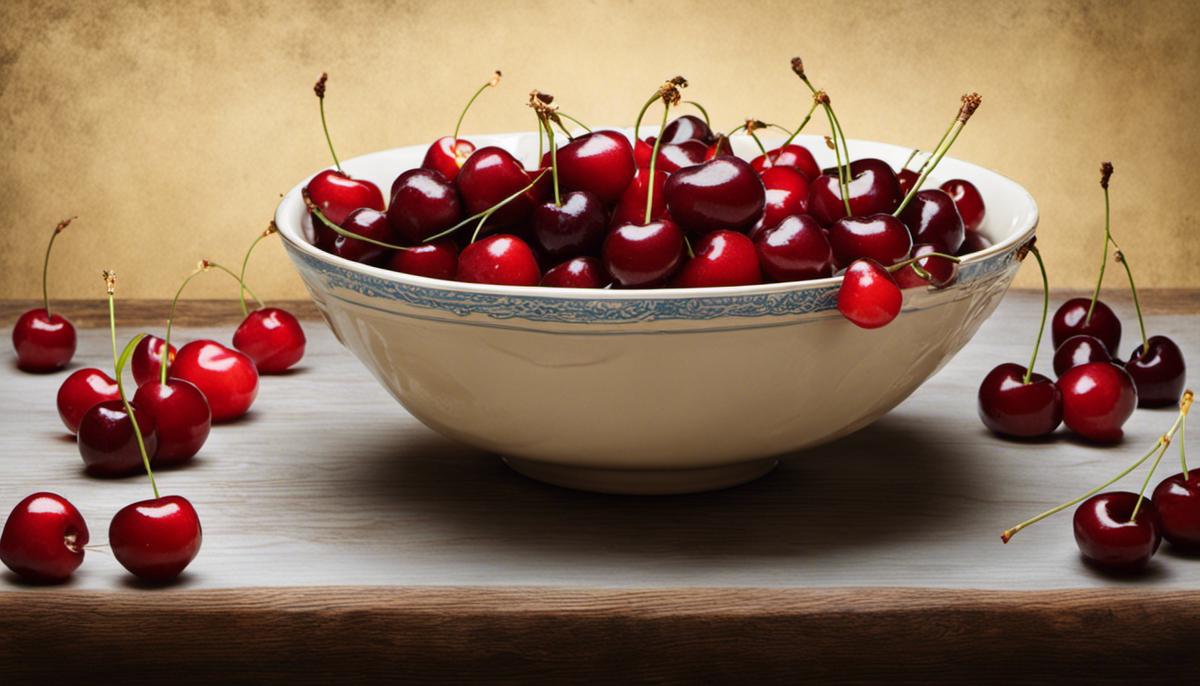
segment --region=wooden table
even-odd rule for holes
[[[1173,419],[1173,410],[1136,412],[1122,446],[1094,449],[1060,433],[1052,440],[1020,444],[990,437],[976,418],[974,394],[981,376],[999,361],[1025,362],[1037,318],[1038,295],[1014,292],[956,360],[892,413],[856,435],[788,459],[767,478],[729,491],[678,497],[614,497],[568,491],[524,479],[491,456],[457,445],[426,429],[401,409],[319,322],[308,323],[309,351],[300,369],[286,376],[265,378],[251,415],[233,425],[219,426],[192,466],[158,474],[163,490],[188,496],[201,513],[205,536],[202,552],[179,583],[169,588],[140,588],[104,550],[91,551],[72,583],[62,588],[27,587],[8,576],[0,582],[0,683],[15,683],[49,669],[60,679],[98,680],[132,669],[144,681],[235,681],[264,676],[293,683],[361,679],[435,680],[472,675],[488,682],[563,681],[905,681],[1178,680],[1200,668],[1200,562],[1164,549],[1137,580],[1105,578],[1079,563],[1067,513],[1029,529],[1004,547],[1000,530],[1102,481],[1143,452]],[[0,367],[0,511],[37,489],[59,491],[74,502],[89,521],[94,542],[104,543],[108,520],[120,506],[151,495],[144,477],[102,482],[84,476],[75,446],[56,416],[53,398],[62,377],[20,374],[9,360]],[[1200,363],[1200,293],[1150,293],[1148,327],[1178,340],[1192,365]],[[105,329],[82,329],[77,365],[110,366]],[[179,341],[202,336],[229,339],[232,326],[180,329]],[[1116,299],[1128,349],[1137,335],[1129,302]],[[126,303],[118,306],[130,325],[162,308]],[[75,314],[94,325],[104,311],[94,305]],[[193,306],[193,316],[216,322],[211,304]],[[9,322],[20,304],[7,302],[0,310]],[[1048,335],[1039,369],[1050,369]],[[1173,457],[1159,476],[1178,470]]]

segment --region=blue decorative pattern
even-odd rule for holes
[[[836,309],[838,284],[819,288],[807,288],[775,293],[750,293],[743,295],[694,297],[607,299],[566,298],[543,295],[519,295],[475,293],[405,284],[339,267],[309,255],[289,245],[288,250],[297,265],[324,280],[329,288],[350,291],[368,298],[392,301],[413,307],[452,313],[462,317],[479,313],[498,320],[517,319],[536,322],[589,324],[681,320],[701,321],[727,317],[751,317],[801,315]],[[1015,256],[1015,249],[963,266],[959,275],[959,283],[963,284],[996,276],[1008,268]]]

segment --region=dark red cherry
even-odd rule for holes
[[[917,192],[899,217],[911,233],[914,242],[933,245],[939,253],[954,254],[961,246],[965,236],[963,222],[949,195],[938,189],[925,189]]]
[[[548,270],[542,278],[541,285],[549,287],[572,288],[603,288],[610,282],[599,259],[592,257],[575,257]]]
[[[905,168],[897,171],[897,176],[902,194],[907,194],[913,187],[919,179],[919,175],[915,171]]]
[[[1072,298],[1063,303],[1056,311],[1052,319],[1052,340],[1056,349],[1069,337],[1081,334],[1092,335],[1103,342],[1112,356],[1119,355],[1119,344],[1121,336],[1121,323],[1114,313],[1103,301],[1097,300],[1090,320],[1087,319],[1090,298]]]
[[[746,235],[731,230],[718,230],[703,236],[694,246],[694,257],[686,261],[673,282],[673,286],[680,288],[715,287],[747,285],[762,283],[762,277],[755,245]]]
[[[694,115],[686,114],[678,117],[669,122],[664,128],[661,135],[664,143],[681,143],[687,141],[697,141],[707,144],[713,142],[713,134],[708,124],[702,119]]]
[[[109,542],[114,556],[120,564],[137,577],[149,582],[164,582],[176,578],[198,554],[202,540],[202,531],[198,515],[189,501],[181,496],[167,496],[133,503],[118,511],[111,521],[109,529]]]
[[[891,265],[908,257],[913,245],[910,233],[900,220],[888,214],[878,213],[870,216],[842,218],[837,220],[829,230],[829,239],[837,264],[843,266],[862,258],[867,258],[886,266]]]
[[[1155,504],[1148,498],[1142,500],[1136,519],[1132,517],[1139,495],[1131,492],[1108,492],[1093,496],[1079,505],[1074,514],[1074,532],[1076,541],[1082,555],[1087,562],[1105,571],[1122,572],[1135,572],[1144,568],[1159,547],[1161,540]]]
[[[797,144],[789,144],[768,152],[766,155],[760,155],[751,161],[751,165],[754,170],[760,173],[769,168],[783,167],[794,168],[806,177],[810,182],[821,175],[821,170],[811,152],[806,148]]]
[[[609,232],[602,247],[602,262],[606,272],[611,275],[616,285],[628,288],[649,287],[664,284],[681,265],[684,255],[684,233],[670,220],[663,219],[644,224],[639,222],[618,225]]]
[[[329,221],[340,226],[352,211],[364,207],[380,211],[385,209],[384,198],[378,187],[369,181],[351,178],[345,174],[333,169],[327,169],[314,176],[306,186],[308,195]],[[312,223],[315,228],[318,247],[326,249],[331,245],[338,235],[315,218]]]
[[[902,307],[903,297],[900,289],[890,274],[883,266],[871,259],[858,259],[851,263],[843,275],[843,281],[838,294],[837,307],[844,317],[859,327],[866,329],[875,329],[886,325],[897,317]]]
[[[1181,473],[1165,478],[1154,490],[1152,499],[1158,513],[1162,536],[1174,546],[1188,552],[1200,552],[1200,470],[1189,470],[1187,478]]]
[[[773,281],[795,281],[829,277],[835,272],[833,253],[825,231],[809,215],[793,215],[783,219],[773,228],[760,232],[755,240],[760,266],[768,278]]]
[[[541,278],[541,272],[532,249],[518,237],[507,234],[495,234],[470,244],[460,252],[455,279],[465,282],[519,286],[537,286]]]
[[[765,203],[765,189],[759,177],[744,160],[734,157],[721,157],[683,169],[669,176],[665,188],[667,206],[673,221],[681,228],[691,232],[704,233],[719,229],[741,229],[750,227],[762,214]]]
[[[878,213],[889,214],[895,210],[903,197],[897,176],[888,163],[878,159],[867,158],[853,161],[850,166],[849,199],[852,215],[860,217]],[[828,226],[838,219],[846,216],[836,172],[820,175],[813,180],[810,187],[809,211],[822,226]]]
[[[65,498],[55,493],[39,492],[27,496],[15,506],[5,522],[0,539],[0,561],[21,578],[34,583],[60,583],[68,579],[83,561],[89,537],[87,525],[79,511]]]
[[[168,378],[166,385],[154,380],[139,387],[132,402],[139,412],[144,410],[154,418],[157,441],[157,450],[153,457],[155,466],[183,463],[196,455],[207,440],[211,427],[211,413],[208,401],[195,385],[178,378]]]
[[[622,195],[610,218],[609,225],[613,227],[627,223],[644,224],[648,189],[649,169],[639,168],[634,178]],[[661,169],[656,168],[651,220],[657,220],[666,216],[666,206],[665,185],[669,175]]]
[[[702,163],[707,160],[712,158],[709,154],[708,146],[702,142],[694,140],[671,144],[665,143],[660,145],[658,161],[656,165],[656,171],[673,173],[682,168]],[[639,169],[648,168],[654,145],[654,138],[652,137],[635,145],[635,160]]]
[[[1068,370],[1074,367],[1092,362],[1110,362],[1112,358],[1104,344],[1094,336],[1080,334],[1066,339],[1056,350],[1054,355],[1053,364],[1056,376],[1060,377]]]
[[[985,236],[979,232],[967,231],[965,234],[963,243],[955,254],[960,256],[981,251],[992,246],[992,242]]]
[[[931,278],[927,280],[923,278],[910,266],[903,267],[894,273],[894,277],[902,289],[932,287],[939,289],[944,288],[952,284],[957,280],[958,270],[958,264],[945,258],[934,256],[929,256],[918,260],[917,265],[929,274]],[[918,257],[940,251],[934,246],[927,244],[915,245],[912,251],[912,257]]]
[[[614,131],[601,130],[580,136],[565,145],[557,151],[559,182],[562,188],[571,191],[587,191],[606,205],[616,202],[628,186],[636,171],[632,147],[625,136]],[[549,166],[549,157],[543,159],[543,167]]]
[[[607,217],[604,206],[596,196],[586,191],[574,191],[561,196],[561,206],[551,202],[542,203],[534,210],[532,236],[534,244],[552,264],[568,258],[588,254],[597,254],[606,232]]]
[[[1177,404],[1183,392],[1186,379],[1186,367],[1182,352],[1172,339],[1165,336],[1157,335],[1148,338],[1148,349],[1144,350],[1140,344],[1133,350],[1128,361],[1123,365],[1137,386],[1138,407],[1161,407]]]
[[[461,168],[476,149],[475,145],[469,141],[461,138],[457,139],[452,136],[443,136],[432,143],[426,153],[421,165],[423,169],[435,171],[448,181],[453,182],[457,176]]]
[[[12,332],[12,343],[17,356],[17,365],[22,371],[41,373],[56,371],[66,366],[72,360],[76,347],[76,332],[71,322],[60,314],[53,313],[48,316],[44,307],[24,312],[17,321]]]
[[[532,178],[520,163],[506,150],[495,146],[478,149],[468,160],[461,170],[455,182],[461,195],[466,214],[470,216],[487,210],[530,185]],[[531,188],[494,213],[488,221],[488,225],[494,228],[507,227],[527,220],[535,207],[541,200],[541,184]]]
[[[239,418],[249,410],[257,395],[259,383],[259,375],[253,359],[243,353],[211,340],[197,340],[184,345],[179,351],[171,368],[171,375],[185,380],[199,388],[209,402],[213,421],[219,423]]]
[[[393,252],[386,266],[391,270],[425,277],[449,280],[453,279],[457,268],[458,258],[458,249],[455,243],[448,238],[431,243],[421,244],[406,250],[397,250]]]
[[[787,216],[806,214],[808,201],[809,185],[802,173],[790,167],[771,167],[764,170],[760,175],[765,191],[765,201],[763,213],[748,233],[752,239],[757,239],[758,235],[767,229],[774,228]]]
[[[1137,393],[1132,378],[1123,368],[1107,362],[1093,362],[1074,367],[1066,371],[1058,380],[1057,384],[1063,395],[1063,420],[1067,427],[1080,436],[1096,442],[1109,443],[1119,441],[1123,435],[1122,426],[1133,413],[1137,405]]]
[[[966,231],[971,232],[978,232],[984,222],[986,213],[985,206],[982,196],[978,190],[971,182],[961,179],[951,179],[939,187],[951,197],[963,221]]]
[[[284,372],[299,362],[303,357],[306,346],[306,337],[297,318],[288,311],[273,307],[265,307],[249,313],[235,332],[232,340],[233,346],[252,359],[259,374],[272,374]]]
[[[85,368],[71,373],[59,388],[56,401],[59,415],[67,429],[72,433],[77,433],[83,415],[95,405],[105,401],[120,400],[116,381],[99,369]]]
[[[732,145],[728,137],[723,135],[718,135],[714,142],[708,145],[705,157],[705,161],[721,156],[734,156]]]
[[[416,244],[451,227],[463,219],[463,209],[458,192],[453,184],[439,172],[426,169],[414,169],[402,173],[392,184],[390,205],[387,212],[387,219],[393,231],[406,243]],[[523,184],[514,188],[513,192],[529,182],[527,177]]]
[[[152,335],[145,335],[136,346],[130,361],[130,365],[135,382],[138,386],[160,378],[163,351],[166,343],[163,339]],[[167,352],[168,370],[177,353],[176,348],[172,345]]]
[[[144,468],[142,458],[134,431],[122,401],[118,399],[96,404],[85,413],[80,421],[77,439],[79,451],[89,474],[103,477],[120,476],[141,472]],[[157,448],[156,425],[152,415],[134,405],[133,411],[143,438],[147,454],[153,460]]]
[[[360,208],[351,212],[341,226],[349,232],[374,240],[393,244],[397,242],[397,237],[391,226],[385,213],[370,208]],[[338,234],[328,250],[335,255],[356,262],[367,264],[377,264],[389,252],[387,248],[359,239]]]
[[[1024,382],[1026,367],[1013,363],[1005,363],[997,366],[983,379],[978,391],[978,413],[985,426],[994,433],[1005,436],[1028,438],[1044,436],[1053,432],[1061,423],[1063,415],[1063,402],[1061,390],[1044,375],[1033,373],[1028,384]]]

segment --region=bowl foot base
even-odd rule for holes
[[[660,495],[694,493],[716,490],[740,485],[756,479],[770,472],[778,463],[777,459],[771,458],[707,468],[670,470],[624,469],[610,469],[570,466],[508,457],[504,457],[505,461],[512,469],[530,478],[559,486],[578,490],[614,494],[641,495]]]

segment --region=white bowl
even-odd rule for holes
[[[297,270],[334,333],[413,416],[445,436],[504,457],[511,466],[530,477],[573,488],[616,493],[682,493],[726,487],[759,477],[775,466],[776,457],[825,443],[865,427],[902,401],[960,350],[999,303],[1019,267],[1018,249],[1032,239],[1039,215],[1032,197],[1017,183],[981,167],[947,157],[936,170],[938,178],[965,178],[978,186],[988,207],[984,232],[996,244],[963,260],[957,284],[943,290],[906,289],[902,314],[884,329],[862,330],[842,318],[835,306],[841,278],[723,288],[606,290],[511,287],[441,281],[358,264],[318,250],[307,240],[310,228],[298,184],[279,204],[275,219]],[[421,145],[370,154],[342,163],[347,172],[387,189],[400,172],[420,165],[427,146]],[[528,161],[537,153],[532,133],[473,137],[477,145],[500,145]],[[899,166],[911,151],[890,144],[850,141],[853,157],[877,157]],[[800,137],[823,165],[833,165],[832,154],[817,137]],[[737,139],[734,149],[749,157],[752,143]]]

